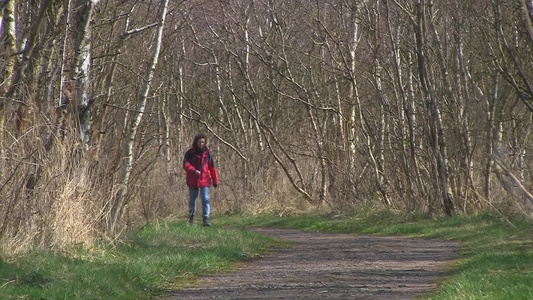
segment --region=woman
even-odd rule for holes
[[[185,154],[183,165],[183,167],[186,173],[186,182],[189,189],[189,224],[193,225],[196,212],[196,202],[200,193],[202,200],[202,206],[203,226],[211,226],[209,219],[210,215],[210,209],[209,188],[211,184],[216,188],[219,182],[218,177],[218,170],[216,169],[214,161],[207,146],[207,138],[204,134],[200,133],[194,137],[193,145]]]

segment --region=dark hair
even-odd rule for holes
[[[207,144],[207,139],[206,135],[202,133],[197,133],[199,134],[196,134],[194,138],[193,144],[196,148],[196,146],[198,142],[198,140],[203,139],[205,140],[206,146]]]

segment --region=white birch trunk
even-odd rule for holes
[[[178,153],[184,153],[184,140],[183,135],[184,127],[184,117],[183,119],[184,111],[183,113],[184,108],[183,103],[184,105],[184,83],[183,76],[184,78],[183,64],[184,58],[186,54],[184,42],[182,39],[181,44],[181,57],[178,63],[177,77],[176,98],[176,108],[177,112],[176,116],[177,122],[177,145],[176,145]],[[191,145],[185,145],[186,148]]]
[[[150,90],[151,84],[159,56],[168,3],[168,0],[162,0],[161,9],[160,21],[157,27],[156,37],[154,42],[152,59],[148,67],[145,83],[143,87],[131,126],[127,136],[125,147],[125,156],[121,185],[116,195],[111,209],[109,229],[112,234],[114,232],[118,218],[125,204],[125,197],[128,191],[128,185],[134,161],[133,152],[133,148],[138,127],[144,114],[148,95]]]
[[[350,142],[348,150],[349,156],[350,165],[353,165],[356,155],[357,155],[356,144],[358,140],[356,131],[357,113],[357,103],[359,97],[357,87],[357,81],[355,77],[356,67],[356,50],[358,46],[358,26],[355,13],[352,13],[351,17],[351,21],[352,31],[350,37],[351,39],[349,45],[350,57],[351,63],[350,67],[350,71],[352,78],[352,84],[350,88],[350,98],[354,100],[350,114],[350,120],[349,124],[348,135]]]
[[[164,147],[165,158],[167,162],[170,162],[171,158],[170,145],[170,120],[168,112],[168,105],[167,96],[165,95],[161,97],[162,101],[160,110],[162,117],[163,127],[163,131],[160,143],[160,145]]]
[[[5,52],[6,50],[4,61],[5,67],[4,76],[0,86],[0,94],[5,95],[11,84],[11,80],[14,70],[16,56],[12,54],[16,53],[15,39],[16,41],[16,31],[14,19],[14,0],[8,0],[3,9],[4,14],[2,17],[5,28],[2,28],[4,36],[2,38],[5,43]],[[0,177],[1,179],[3,174],[4,144],[5,119],[6,101],[6,97],[0,97]]]
[[[76,57],[73,75],[76,82],[76,86],[78,99],[78,110],[80,137],[83,146],[85,150],[89,150],[91,143],[91,104],[89,92],[90,73],[91,61],[91,30],[90,23],[94,7],[99,0],[77,0],[75,5],[78,11],[76,30],[78,35],[76,38]]]

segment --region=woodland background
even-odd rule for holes
[[[408,0],[160,0],[0,0],[0,98],[0,245],[6,251],[21,251],[30,247],[57,249],[79,244],[90,245],[103,236],[112,237],[124,230],[163,217],[186,214],[187,193],[182,166],[183,155],[197,132],[205,132],[220,173],[221,185],[211,193],[215,213],[274,211],[283,214],[319,208],[343,212],[368,206],[426,215],[472,214],[494,209],[532,218],[533,214],[533,137],[533,0]]]

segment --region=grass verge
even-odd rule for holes
[[[252,217],[242,215],[215,217],[216,226],[208,228],[197,226],[187,226],[184,221],[172,223],[164,222],[153,223],[131,234],[114,244],[102,243],[91,250],[80,248],[64,253],[35,251],[20,257],[0,258],[0,299],[149,299],[169,289],[192,285],[199,275],[230,270],[236,266],[236,262],[260,256],[270,251],[288,245],[263,236],[242,230],[222,228],[237,228],[245,226],[266,226],[296,228],[313,231],[356,233],[386,235],[397,234],[425,238],[455,239],[463,243],[462,256],[452,267],[447,278],[442,283],[439,290],[424,299],[533,299],[533,223],[514,219],[512,227],[506,219],[496,214],[486,213],[476,216],[441,217],[436,219],[428,219],[415,216],[407,217],[389,212],[360,211],[356,213],[337,216],[330,214],[311,214],[280,218],[275,215],[264,215]]]
[[[148,299],[163,292],[168,289],[182,287],[192,284],[199,275],[228,270],[236,266],[236,262],[245,260],[262,255],[270,250],[287,245],[274,240],[251,232],[236,230],[225,230],[217,226],[206,228],[199,226],[189,226],[182,222],[171,223],[159,222],[144,227],[139,231],[129,234],[118,244],[103,243],[92,249],[77,249],[64,253],[36,251],[20,257],[0,258],[0,299]]]
[[[250,218],[239,216],[235,219],[229,218],[223,220],[229,224],[239,223],[243,226],[252,225],[296,228],[313,231],[390,235],[403,235],[424,238],[452,239],[462,242],[461,258],[453,265],[446,278],[442,283],[439,290],[423,299],[441,300],[448,299],[488,299],[492,300],[501,299],[533,299],[533,223],[517,219],[511,222],[503,216],[493,213],[485,213],[475,216],[440,217],[435,219],[430,219],[414,216],[406,218],[405,215],[398,215],[387,211],[376,213],[362,211],[357,213],[340,216],[335,216],[330,214],[306,215],[278,218],[273,215]]]

